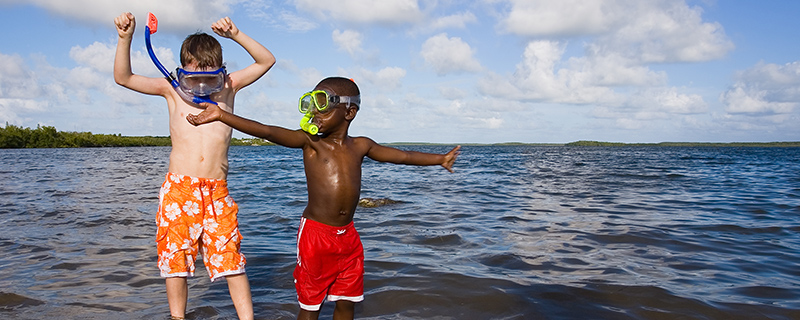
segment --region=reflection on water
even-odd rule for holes
[[[398,201],[387,205],[359,208],[355,218],[366,253],[365,301],[356,306],[358,319],[642,319],[704,318],[711,319],[800,319],[800,222],[800,179],[799,148],[591,148],[510,146],[464,147],[452,175],[439,167],[415,167],[381,164],[367,159],[364,164],[362,197]],[[0,317],[14,319],[162,319],[168,314],[164,285],[155,265],[154,220],[158,190],[167,168],[169,148],[100,148],[0,150]],[[298,310],[291,275],[295,260],[294,243],[299,217],[307,199],[300,151],[278,147],[231,147],[230,191],[240,206],[240,220],[254,302],[258,319],[293,319]],[[211,283],[201,267],[190,283],[189,319],[231,319],[236,317],[224,281]],[[447,152],[448,146],[410,146],[402,148],[432,152]],[[324,305],[322,318],[330,318],[332,304]]]

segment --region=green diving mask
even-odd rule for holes
[[[313,116],[315,110],[319,113],[326,113],[336,106],[341,103],[346,103],[348,109],[351,103],[355,105],[356,108],[359,108],[360,102],[360,95],[352,96],[343,96],[331,95],[328,91],[322,90],[315,90],[302,95],[299,102],[299,111],[304,114],[304,115],[300,122],[301,129],[313,135],[318,134],[319,127],[312,123]]]
[[[360,95],[352,96],[345,96],[331,95],[327,90],[315,90],[302,95],[299,102],[299,111],[304,114],[311,112],[315,108],[320,113],[327,113],[331,108],[336,106],[341,103],[347,103],[347,108],[349,108],[351,103],[358,107],[360,104]]]

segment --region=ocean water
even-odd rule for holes
[[[364,161],[362,197],[388,198],[398,203],[357,210],[355,224],[364,241],[366,261],[365,301],[356,305],[356,317],[362,319],[800,319],[800,148],[613,147],[507,146],[464,146],[452,174],[439,167],[403,166]],[[0,150],[0,319],[166,319],[168,311],[163,280],[158,275],[154,237],[158,189],[166,172],[169,147]],[[291,275],[295,261],[295,235],[306,197],[300,150],[277,147],[231,147],[229,189],[240,206],[240,226],[257,319],[294,319],[298,309]],[[236,319],[225,281],[210,282],[200,261],[195,278],[190,279],[189,319]],[[443,153],[451,146],[401,146],[405,149]],[[330,318],[333,303],[324,304],[321,318]]]

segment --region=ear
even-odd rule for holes
[[[346,110],[345,119],[345,120],[350,121],[352,121],[355,117],[358,111],[358,108],[353,106],[351,106]]]

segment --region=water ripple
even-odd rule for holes
[[[357,305],[357,317],[365,319],[676,319],[800,319],[800,224],[797,219],[800,209],[800,150],[793,148],[593,148],[510,146],[464,146],[453,175],[438,167],[411,167],[364,161],[362,197],[395,200],[395,204],[357,210],[356,224],[365,246],[365,302]],[[155,265],[154,222],[158,189],[167,167],[169,148],[0,149],[0,265],[5,272],[0,275],[0,313],[13,319],[95,319],[164,318],[168,312],[163,284]],[[298,309],[291,275],[295,261],[295,238],[300,215],[307,202],[300,150],[276,147],[231,147],[229,187],[240,208],[240,224],[254,304],[260,319],[293,319]],[[224,281],[210,283],[200,262],[196,279],[190,280],[190,319],[226,319],[235,315]],[[402,146],[406,149],[441,153],[451,149],[447,146]],[[322,318],[331,317],[332,304],[324,305]]]

